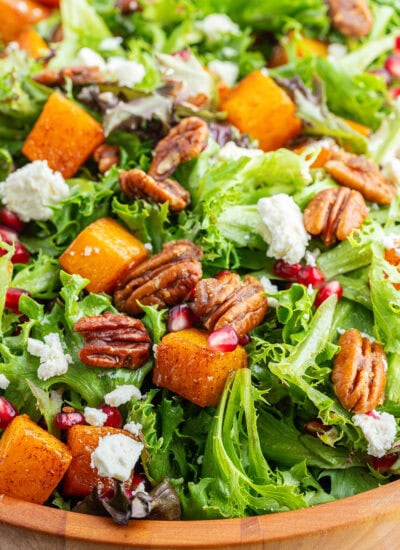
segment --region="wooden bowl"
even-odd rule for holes
[[[262,516],[228,520],[167,522],[132,520],[127,527],[115,525],[112,520],[53,509],[2,496],[0,506],[0,546],[1,550],[30,549],[46,550],[121,549],[125,548],[176,550],[185,548],[220,549],[272,549],[296,550],[318,548],[337,550],[360,548],[366,549],[375,548],[377,543],[382,543],[385,548],[398,548],[400,535],[400,480],[353,497],[307,509]]]

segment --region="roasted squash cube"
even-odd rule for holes
[[[50,52],[49,47],[43,39],[33,28],[28,28],[23,30],[17,38],[16,41],[19,45],[21,49],[25,50],[30,56],[36,59],[44,56]]]
[[[91,455],[98,445],[100,439],[105,436],[111,434],[123,434],[134,438],[129,432],[115,428],[109,427],[101,427],[81,425],[76,425],[68,430],[67,437],[67,443],[72,456],[72,460],[64,478],[63,485],[64,493],[68,496],[85,496],[89,495],[93,487],[100,485],[101,491],[106,491],[114,487],[112,478],[103,477],[99,476],[96,469],[91,467]],[[131,487],[134,473],[132,472],[131,477],[124,483],[127,488]]]
[[[121,279],[128,267],[145,260],[149,252],[140,241],[115,221],[110,218],[100,218],[85,228],[61,255],[59,260],[62,268],[70,274],[77,274],[90,280],[87,290],[95,293],[112,291],[116,284]]]
[[[63,477],[71,461],[71,454],[67,447],[55,437],[40,427],[26,415],[21,415],[15,417],[5,430],[0,440],[0,494],[4,494],[31,502],[41,504],[46,501]]]
[[[202,407],[211,406],[217,406],[229,373],[238,369],[247,367],[247,354],[243,347],[239,345],[233,352],[219,352],[210,350],[207,345],[207,332],[193,328],[167,334],[157,346],[155,366],[153,373],[153,381],[157,386],[165,388],[185,398]]]
[[[6,43],[17,40],[20,33],[26,28],[46,18],[50,15],[50,11],[45,7],[32,0],[0,0],[0,40]]]
[[[23,146],[22,151],[31,161],[38,160],[47,160],[49,167],[62,173],[65,178],[71,178],[91,154],[96,147],[104,141],[104,136],[102,126],[79,106],[55,91],[47,101],[40,115]]]
[[[255,71],[241,80],[231,92],[222,98],[220,108],[227,112],[228,121],[244,133],[248,133],[253,138],[258,140],[260,148],[266,151],[276,150],[301,133],[302,125],[301,121],[296,115],[296,106],[285,91],[281,88],[268,76],[261,71]]]

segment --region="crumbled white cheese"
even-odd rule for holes
[[[152,252],[153,248],[153,247],[152,243],[148,242],[149,243],[144,243],[144,248],[150,252]]]
[[[271,282],[266,276],[262,276],[260,279],[260,283],[261,283],[265,291],[266,292],[271,293],[275,293],[279,290],[277,286],[272,283]]]
[[[237,160],[243,157],[253,158],[264,154],[263,150],[257,149],[250,149],[238,146],[233,141],[229,141],[219,150],[217,159],[232,160]]]
[[[131,422],[126,423],[123,427],[124,430],[128,431],[134,435],[134,436],[138,436],[140,431],[142,430],[142,424],[131,421]]]
[[[69,364],[72,363],[72,357],[68,354],[64,354],[61,341],[58,333],[50,333],[44,337],[44,342],[29,337],[27,347],[29,353],[40,358],[40,364],[37,373],[38,377],[42,380],[46,380],[55,376],[61,375],[67,372]]]
[[[212,60],[208,65],[208,68],[216,75],[229,87],[233,87],[236,82],[239,75],[239,68],[237,64],[229,61]]]
[[[397,255],[400,256],[400,235],[392,233],[391,233],[387,235],[385,235],[382,239],[382,245],[383,245],[385,249],[394,249]]]
[[[146,73],[145,67],[141,64],[134,61],[127,60],[121,57],[109,57],[107,64],[107,72],[112,80],[116,80],[120,86],[124,86],[131,87],[138,83],[141,83]]]
[[[396,157],[390,157],[383,163],[382,168],[382,172],[385,177],[390,181],[397,186],[400,186],[400,159]]]
[[[113,50],[117,50],[123,42],[123,38],[119,36],[114,36],[112,37],[106,38],[101,41],[99,45],[99,49],[109,51]]]
[[[369,455],[379,458],[385,455],[388,450],[390,450],[393,445],[397,431],[397,427],[394,416],[385,412],[380,413],[376,411],[371,411],[370,413],[364,414],[355,414],[353,417],[353,424],[361,429],[368,443],[368,447],[367,451]]]
[[[227,46],[222,49],[222,53],[224,56],[229,58],[236,57],[237,53],[235,49]]]
[[[79,50],[76,56],[74,61],[74,65],[79,66],[97,67],[102,71],[106,69],[106,62],[102,56],[95,51],[89,48],[85,47]]]
[[[75,60],[75,65],[92,66],[98,67],[103,74],[105,79],[118,82],[119,86],[124,86],[131,87],[135,84],[140,83],[144,78],[146,71],[143,65],[134,61],[131,61],[119,56],[110,57],[107,61],[99,54],[89,48],[82,48],[78,53]]]
[[[3,374],[0,374],[0,389],[5,390],[7,389],[10,383],[10,382],[7,377]]]
[[[257,207],[263,222],[260,226],[259,233],[269,245],[267,256],[282,259],[290,264],[297,263],[304,257],[307,245],[310,238],[304,227],[302,214],[299,208],[292,198],[286,194],[281,193],[268,198],[263,198],[258,201]]]
[[[196,22],[196,27],[201,31],[202,31],[209,41],[212,42],[218,41],[223,35],[228,34],[233,34],[235,35],[241,33],[238,25],[232,21],[230,17],[224,14],[210,14],[205,18],[201,21]]]
[[[104,396],[104,400],[106,404],[117,407],[129,401],[133,398],[140,400],[142,396],[140,390],[136,386],[132,385],[119,385],[112,391]]]
[[[124,434],[108,434],[99,440],[98,445],[91,455],[91,468],[97,468],[99,476],[111,477],[121,481],[126,481],[130,476],[132,471],[138,460],[143,449],[143,444]]]
[[[348,48],[343,44],[341,43],[337,43],[333,42],[328,45],[328,57],[335,59],[341,58],[345,56],[348,52]]]
[[[307,289],[307,294],[311,296],[313,295],[314,291],[313,285],[312,284],[308,284]]]
[[[89,425],[93,426],[97,426],[99,427],[104,425],[108,417],[106,413],[99,409],[90,407],[85,407],[83,412],[85,420]]]
[[[45,160],[37,160],[30,163],[10,174],[4,182],[0,184],[0,193],[2,196],[2,201],[11,211],[15,212],[22,221],[27,222],[31,220],[48,220],[52,215],[52,211],[49,206],[55,205],[62,200],[68,197],[70,193],[70,188],[65,182],[61,173],[52,171]]]
[[[320,254],[321,253],[320,249],[317,248],[312,251],[306,251],[305,256],[305,260],[306,264],[311,266],[314,267],[316,266],[316,260]]]

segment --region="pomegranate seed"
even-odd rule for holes
[[[14,417],[18,415],[18,411],[11,402],[4,397],[5,396],[0,396],[0,429],[4,430],[13,419]]]
[[[26,264],[30,259],[30,254],[26,248],[22,243],[18,242],[15,245],[15,251],[12,257],[12,261],[13,263]]]
[[[294,264],[289,264],[282,260],[277,260],[273,267],[273,271],[276,276],[283,279],[291,280],[295,280],[302,266],[298,263]]]
[[[322,435],[328,431],[329,431],[330,427],[323,424],[321,420],[317,418],[308,421],[304,424],[304,428],[309,434],[314,436],[316,437],[320,435]]]
[[[119,429],[122,428],[123,423],[123,419],[121,414],[118,408],[110,405],[105,404],[100,407],[101,411],[107,415],[107,419],[104,424],[104,426],[114,427]]]
[[[399,36],[395,38],[395,45],[394,47],[395,51],[400,53],[400,36]]]
[[[188,62],[191,56],[190,51],[189,51],[185,49],[173,53],[172,55],[176,57],[180,57],[181,59]]]
[[[57,427],[61,430],[66,430],[70,429],[73,425],[83,425],[86,423],[83,414],[79,412],[61,412],[57,413],[55,421]]]
[[[374,410],[372,410],[365,413],[366,415],[371,417],[375,419],[375,420],[379,420],[380,418],[379,414]]]
[[[246,334],[239,338],[239,345],[244,346],[251,342],[251,337],[247,334]]]
[[[19,305],[19,301],[22,295],[26,295],[29,296],[29,292],[23,289],[15,288],[8,288],[7,293],[6,291],[5,307],[10,310],[16,313],[20,314]]]
[[[310,285],[314,288],[318,288],[324,283],[325,277],[321,271],[315,266],[306,265],[301,267],[297,274],[296,278],[297,282],[306,286]]]
[[[388,71],[391,76],[397,79],[400,79],[400,55],[396,54],[393,54],[387,58],[384,65],[386,70]]]
[[[383,68],[381,69],[377,69],[369,71],[369,73],[381,78],[386,84],[388,86],[390,85],[392,78],[391,80],[391,76],[388,71]]]
[[[144,478],[142,475],[138,474],[134,474],[132,481],[132,489],[135,490],[137,486],[144,482]]]
[[[16,241],[18,241],[18,236],[16,232],[8,227],[4,226],[0,226],[0,237],[2,241],[8,244],[12,244]]]
[[[207,342],[209,349],[214,351],[225,352],[230,352],[235,350],[239,342],[239,338],[233,328],[228,325],[210,333],[208,337]]]
[[[227,270],[223,270],[219,272],[213,277],[218,279],[226,276],[231,275],[231,271]]]
[[[316,296],[314,303],[315,307],[319,307],[326,299],[335,294],[336,294],[339,301],[343,295],[343,289],[341,284],[337,280],[332,280],[327,283],[320,288]]]
[[[392,453],[379,458],[371,456],[370,459],[370,464],[373,469],[381,473],[386,473],[393,465],[397,461],[398,457],[398,453]]]
[[[174,307],[169,310],[167,327],[169,332],[175,332],[190,328],[197,322],[197,317],[188,305],[183,304]]]
[[[400,89],[398,86],[397,88],[393,88],[389,90],[391,95],[393,99],[397,99],[400,95]]]
[[[21,233],[24,229],[26,225],[25,223],[21,221],[15,213],[11,211],[6,208],[0,208],[0,222],[6,226],[16,231],[17,233]]]

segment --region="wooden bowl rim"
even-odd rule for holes
[[[274,514],[237,519],[184,521],[165,521],[131,520],[128,526],[119,526],[113,523],[111,519],[68,512],[22,501],[4,495],[0,495],[0,522],[39,533],[59,536],[72,540],[113,545],[122,545],[127,548],[157,549],[176,548],[198,548],[239,547],[244,545],[295,540],[322,532],[332,535],[351,526],[367,524],[372,521],[377,524],[386,520],[397,521],[400,516],[400,480],[369,491],[337,501],[299,510]]]

